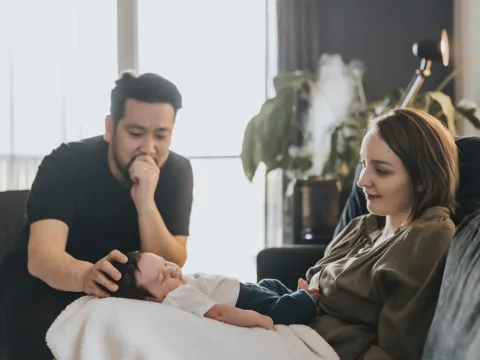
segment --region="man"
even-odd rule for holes
[[[121,275],[112,265],[110,261],[127,262],[126,253],[135,250],[151,252],[183,266],[186,260],[186,246],[192,202],[193,178],[191,166],[188,160],[169,150],[176,115],[181,106],[181,95],[173,83],[155,74],[143,74],[137,78],[127,73],[118,80],[111,94],[111,110],[105,121],[105,135],[62,145],[45,158],[40,166],[28,199],[25,229],[5,259],[0,270],[0,290],[3,328],[7,359],[51,359],[52,355],[45,344],[46,331],[58,314],[72,301],[85,294],[93,294],[102,297],[109,295],[102,287],[115,291],[118,286],[107,277],[118,280]]]

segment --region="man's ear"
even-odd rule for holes
[[[110,115],[107,115],[105,118],[105,131],[104,138],[106,142],[110,143],[112,139],[114,131],[114,126],[113,121]]]

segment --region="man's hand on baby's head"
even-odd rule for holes
[[[99,297],[106,297],[110,296],[102,287],[113,292],[118,290],[118,286],[115,282],[110,280],[109,277],[116,281],[120,280],[121,276],[120,272],[112,265],[112,261],[123,263],[128,261],[128,257],[117,250],[113,250],[106,256],[90,267],[82,276],[82,284],[84,292],[89,295],[95,295]]]

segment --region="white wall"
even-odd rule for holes
[[[456,95],[457,99],[467,98],[473,100],[480,106],[480,0],[454,0],[454,28],[453,51],[453,55],[456,67],[465,66],[465,69],[456,77],[455,82]],[[469,123],[465,123],[458,127],[460,135],[480,135],[480,131],[476,130]],[[476,61],[466,61],[471,57],[476,58]]]

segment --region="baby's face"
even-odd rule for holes
[[[138,261],[139,272],[136,275],[137,284],[149,292],[152,296],[154,301],[162,302],[168,293],[174,290],[185,283],[180,267],[174,263],[169,262],[161,257],[151,253],[142,253]]]

